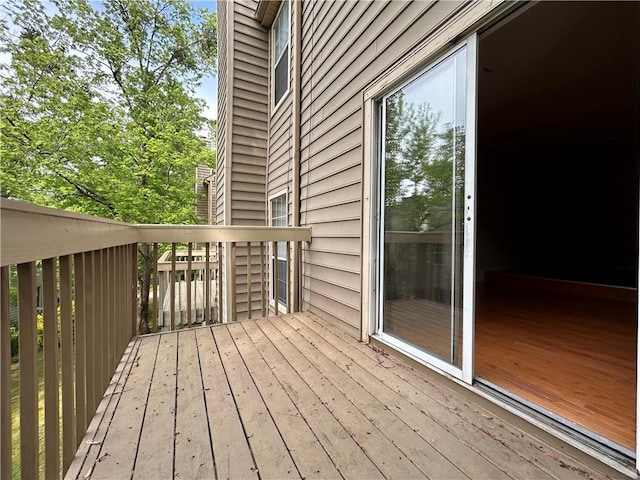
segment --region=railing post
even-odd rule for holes
[[[20,380],[20,424],[21,478],[29,479],[38,477],[39,454],[38,419],[38,381],[37,358],[36,305],[36,283],[35,262],[30,262],[17,265],[18,274],[19,344]]]
[[[0,478],[11,478],[12,470],[12,436],[11,413],[11,350],[10,327],[10,297],[9,266],[3,266],[0,271],[0,352],[1,356],[0,361],[1,368],[0,375]]]
[[[43,297],[44,361],[44,392],[45,414],[44,418],[45,430],[45,478],[57,478],[59,474],[59,409],[58,348],[57,307],[57,295],[56,260],[52,258],[42,261]]]

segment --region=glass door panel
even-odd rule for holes
[[[462,321],[465,158],[466,74],[466,48],[462,48],[429,69],[382,100],[382,159],[383,167],[381,191],[382,203],[381,219],[383,236],[380,240],[382,261],[381,282],[382,333],[429,354],[449,364],[462,368]]]

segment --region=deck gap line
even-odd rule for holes
[[[172,477],[175,477],[176,461],[176,436],[177,424],[178,392],[179,361],[180,334],[180,331],[175,331],[176,339],[176,350],[175,371],[176,373],[175,378],[174,401],[173,441],[172,469]]]
[[[412,457],[406,453],[396,442],[396,441],[380,428],[376,420],[362,410],[330,379],[325,376],[330,383],[339,391],[342,393],[346,400],[370,422],[401,454],[419,471],[427,478],[429,478],[422,468],[415,463]],[[374,396],[365,388],[336,365],[336,367],[352,381],[364,390],[377,402],[386,410],[392,413],[399,421],[405,425],[413,432],[413,428],[402,421],[396,414],[383,403]],[[315,346],[287,322],[287,326],[296,333],[293,334],[299,336],[302,340],[310,345],[329,362],[336,364],[323,353],[318,350]],[[445,456],[442,456],[469,480],[471,479],[466,473],[462,471]],[[316,370],[317,370],[324,376],[318,365],[311,359],[306,357]],[[291,342],[301,355],[304,355],[293,342]],[[276,326],[281,332],[282,330]],[[428,441],[427,444],[431,445]],[[438,451],[441,456],[442,454]]]
[[[245,368],[249,374],[249,376],[265,407],[267,406],[267,402],[265,400],[261,391],[255,381],[252,373],[247,364],[243,355],[241,355],[235,339],[227,327],[227,329],[230,337],[234,345]],[[287,452],[293,464],[296,469],[299,478],[303,478],[299,468],[296,462],[291,454],[291,451],[286,442],[280,430],[279,426],[270,409],[266,408],[267,411],[283,443],[287,448]],[[243,327],[243,331],[246,332]]]
[[[233,395],[233,390],[230,383],[228,374],[221,356],[220,353],[220,349],[217,344],[215,337],[213,333],[213,328],[210,328],[209,330],[215,347],[217,352],[220,357],[220,364],[226,380],[229,390],[231,393],[231,399],[233,400],[236,411],[238,415],[250,454],[259,480],[262,480],[262,474],[258,468],[258,464],[255,457],[252,446],[247,433],[243,418],[240,414],[240,411],[236,401],[235,395]],[[220,328],[227,328],[224,326]]]
[[[330,413],[335,419],[351,437],[354,441],[361,449],[366,457],[370,460],[384,478],[386,476],[380,469],[377,463],[351,434],[348,428],[347,429],[336,416],[333,410],[328,405],[326,402],[322,402]],[[341,393],[345,400],[353,405],[354,409],[360,412],[365,418],[371,422],[373,428],[379,431],[383,437],[387,438],[371,420],[354,405],[335,384],[320,371],[310,360],[309,363],[321,376],[339,392]],[[280,333],[284,339],[291,345],[293,349],[297,350],[299,354],[308,360],[308,359],[290,339],[283,335],[281,331],[277,327],[271,318],[266,318],[265,320],[273,325]],[[285,359],[299,375],[311,390],[315,393],[315,390],[308,384],[304,378],[282,352],[281,354]],[[271,340],[264,330],[263,333]]]
[[[202,394],[205,412],[207,423],[208,434],[211,453],[213,465],[214,477],[215,480],[218,480],[218,475],[214,450],[213,445],[212,433],[211,426],[209,421],[209,417],[207,401],[205,393],[205,389],[203,380],[202,367],[200,356],[200,348],[198,342],[198,336],[194,333],[194,339],[196,346],[196,356],[198,361],[198,365],[200,376],[200,383]]]
[[[313,429],[309,424],[307,420],[299,409],[298,406],[280,380],[273,372],[272,366],[267,361],[251,338],[245,327],[244,322],[241,322],[242,327],[245,334],[254,347],[257,353],[271,372],[281,389],[287,396],[290,399],[296,410],[307,426],[317,441],[320,446],[327,455],[327,456],[338,472],[344,480],[344,476],[335,463],[333,459],[320,440]],[[273,344],[267,336],[267,340],[268,340]],[[293,464],[296,464],[295,460]]]
[[[133,480],[135,470],[140,446],[140,442],[142,437],[142,433],[144,429],[146,415],[151,391],[153,382],[155,375],[157,362],[158,352],[160,348],[160,341],[158,340],[155,352],[152,370],[147,393],[145,400],[141,426],[140,431],[138,435],[138,440],[136,446],[136,451],[134,456],[133,465],[130,477],[130,480]]]
[[[402,382],[407,384],[424,394],[459,418],[465,423],[475,428],[473,423],[467,418],[462,417],[458,412],[451,410],[447,404],[439,399],[431,395],[417,384],[413,384],[401,376],[393,369],[387,369]],[[478,450],[463,438],[448,429],[446,425],[442,423],[436,418],[425,411],[426,415],[474,451],[508,476],[514,479],[513,475],[506,471],[485,454]],[[553,478],[558,479],[558,475],[548,470],[544,464],[533,462],[522,454],[516,451],[508,445],[503,444],[508,450],[541,471]],[[338,335],[333,328],[326,328],[331,334],[342,342],[347,344],[351,351],[361,352],[358,348],[345,340]],[[310,330],[320,336],[314,327],[310,327],[296,314],[296,318]],[[307,314],[307,317],[310,321],[321,328],[325,328],[313,317]],[[426,379],[428,384],[438,390],[442,390],[443,386],[435,385],[430,379]],[[345,356],[360,366],[361,368],[365,368],[353,357],[343,352]],[[417,371],[409,365],[401,364],[413,373]],[[417,408],[421,408],[410,400],[411,404]],[[373,357],[366,355],[370,360],[375,361]],[[399,358],[394,360],[402,362]],[[367,344],[363,346],[370,348]],[[468,400],[462,399],[466,402]]]

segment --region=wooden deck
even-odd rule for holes
[[[606,469],[581,464],[565,450],[555,448],[508,423],[467,398],[393,358],[353,339],[345,331],[307,313],[139,337],[129,346],[66,478],[265,478],[491,478],[579,479],[606,478]]]

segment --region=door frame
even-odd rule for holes
[[[410,74],[391,82],[385,82],[365,92],[364,113],[364,144],[369,146],[369,169],[365,169],[363,187],[363,219],[368,219],[368,228],[363,226],[362,245],[363,259],[368,252],[369,261],[363,261],[362,318],[361,336],[363,341],[368,341],[370,336],[388,345],[421,363],[452,376],[470,385],[473,380],[475,277],[475,170],[477,99],[477,33],[473,32],[455,45],[440,49],[418,68],[411,69]],[[384,211],[380,208],[381,200],[379,193],[383,191],[381,169],[384,159],[383,145],[381,141],[384,122],[384,111],[379,104],[385,97],[423,74],[463,48],[466,48],[465,160],[465,174],[463,251],[462,360],[461,368],[454,365],[383,332],[381,314],[382,301],[381,294],[381,266],[384,262],[380,227],[383,223]]]

